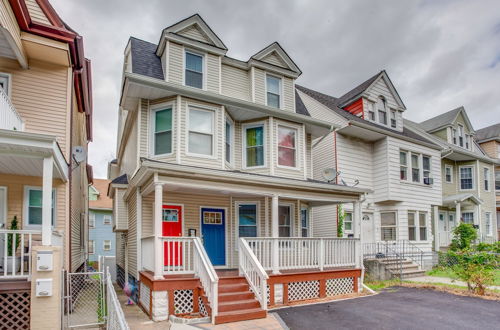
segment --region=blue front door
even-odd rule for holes
[[[202,208],[201,211],[202,234],[204,247],[211,261],[214,266],[222,265],[226,265],[225,238],[225,210],[216,208]]]

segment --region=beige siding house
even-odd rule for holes
[[[263,317],[268,307],[286,304],[290,301],[340,294],[332,285],[330,291],[310,289],[303,297],[297,290],[302,278],[297,269],[311,271],[322,287],[336,278],[344,278],[349,292],[357,291],[360,283],[360,247],[358,238],[337,239],[328,233],[315,231],[315,207],[352,202],[356,208],[365,189],[335,184],[313,178],[312,141],[327,135],[336,127],[333,123],[311,117],[306,106],[294,89],[294,82],[302,72],[277,42],[273,43],[244,62],[226,56],[227,48],[198,14],[163,29],[158,45],[131,37],[125,51],[123,90],[120,100],[117,159],[109,165],[110,194],[113,198],[118,245],[118,279],[122,286],[126,281],[139,287],[137,300],[154,321],[165,320],[169,315],[195,311],[209,314],[215,323]],[[241,302],[239,293],[256,299]],[[230,287],[230,281],[241,284],[241,289]]]
[[[54,329],[61,318],[61,270],[76,271],[81,268],[85,260],[85,246],[87,203],[87,188],[91,172],[86,160],[87,143],[91,140],[90,62],[84,58],[79,35],[68,29],[46,0],[36,1],[4,1],[0,2],[0,184],[0,291],[2,299],[14,301],[24,295],[31,296],[31,308],[19,303],[18,320],[24,320],[27,324],[16,324],[21,327],[37,324],[37,329]],[[53,271],[43,273],[31,268],[40,250],[53,254]],[[52,279],[53,296],[42,299],[35,294],[36,282],[41,277]],[[12,324],[9,315],[4,313],[0,318],[0,325]],[[17,233],[18,245],[12,248],[5,248],[12,240],[13,232]],[[8,304],[2,300],[0,304]]]

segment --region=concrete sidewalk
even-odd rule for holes
[[[266,330],[288,330],[288,328],[277,314],[270,312],[266,318],[246,321],[235,322],[217,325],[207,324],[209,323],[195,324],[190,325],[178,324],[172,324],[170,330],[197,330],[201,329],[220,330],[231,330],[235,329],[242,330],[251,330],[255,329]]]
[[[467,287],[467,285],[465,282],[446,277],[426,276],[421,276],[419,277],[415,277],[404,279],[404,281],[416,282],[427,283],[441,283]],[[500,286],[488,286],[489,289],[498,290],[500,290]]]

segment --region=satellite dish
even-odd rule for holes
[[[331,168],[325,168],[322,173],[324,179],[329,182],[333,181],[336,177],[337,176],[337,172],[335,169]]]
[[[86,154],[85,149],[81,146],[75,146],[74,148],[73,146],[72,156],[75,161],[75,162],[80,163],[85,160],[86,156]]]

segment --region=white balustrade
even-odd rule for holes
[[[199,237],[193,237],[192,240],[194,247],[193,259],[193,263],[195,275],[199,277],[201,283],[211,307],[211,311],[212,323],[215,323],[215,318],[218,313],[218,277],[208,257]]]
[[[252,289],[257,299],[260,303],[262,309],[267,310],[267,285],[268,275],[247,242],[244,238],[240,238],[239,245],[239,263],[240,273],[244,275]]]
[[[0,279],[7,278],[29,278],[31,274],[31,256],[33,235],[41,235],[41,231],[25,230],[0,230],[0,258],[1,256],[0,265],[1,268],[0,273]]]
[[[154,236],[149,236],[151,237],[146,237],[141,239],[141,249],[142,247],[141,256],[141,264],[144,269],[154,272]]]
[[[11,102],[9,97],[1,87],[0,89],[0,129],[14,130],[23,131],[24,129],[24,123],[21,117]]]
[[[245,238],[250,248],[264,269],[276,271],[282,270],[305,269],[318,269],[322,270],[326,267],[330,268],[339,267],[359,267],[361,258],[359,239],[347,238],[298,238],[294,237],[288,238],[262,238]],[[273,255],[277,255],[278,259],[277,266],[278,269],[273,269]],[[273,253],[275,248],[278,248],[278,254]]]

